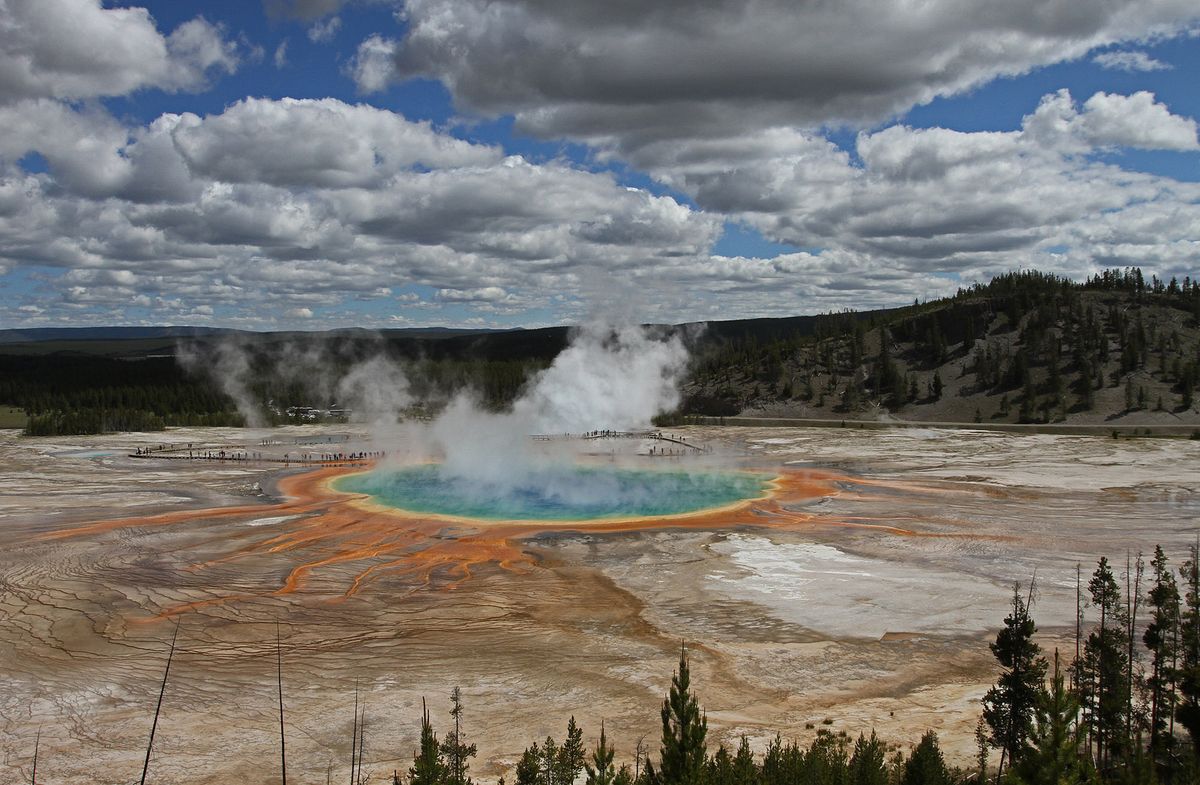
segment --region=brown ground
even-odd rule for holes
[[[1074,564],[1161,542],[1176,552],[1194,536],[1197,507],[1190,479],[1200,446],[1189,442],[1130,443],[1070,437],[707,428],[692,430],[725,464],[777,469],[784,479],[776,497],[711,515],[561,529],[517,523],[473,525],[379,512],[323,487],[330,470],[279,477],[278,500],[261,495],[254,483],[273,491],[273,467],[126,459],[131,438],[252,443],[255,436],[239,431],[176,431],[163,436],[28,440],[0,437],[0,457],[11,470],[0,489],[0,736],[6,780],[27,777],[34,735],[42,729],[39,775],[49,782],[131,780],[138,774],[174,619],[180,623],[180,643],[160,719],[150,780],[158,782],[272,782],[278,777],[274,642],[277,622],[282,640],[290,778],[298,783],[346,777],[355,683],[368,707],[366,767],[379,782],[412,759],[423,696],[444,731],[449,689],[461,684],[467,704],[466,732],[481,749],[472,773],[489,780],[510,767],[526,744],[562,730],[573,713],[592,740],[602,719],[626,761],[641,736],[656,751],[657,710],[684,639],[690,642],[694,678],[716,742],[747,734],[758,748],[776,731],[805,740],[821,727],[880,735],[904,746],[935,727],[954,758],[969,760],[979,698],[995,674],[986,642],[1003,615],[1009,583],[1037,571],[1041,597],[1036,608],[1051,645],[1073,615]]]

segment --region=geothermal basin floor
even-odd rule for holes
[[[449,727],[449,690],[460,685],[465,700],[464,731],[480,752],[471,773],[489,781],[510,770],[526,745],[550,735],[560,739],[572,714],[592,743],[603,719],[620,761],[631,761],[639,737],[657,756],[658,710],[684,639],[691,651],[694,686],[708,715],[710,747],[747,735],[759,751],[776,732],[804,741],[821,728],[870,733],[905,747],[933,727],[953,761],[970,762],[980,699],[998,673],[987,647],[1005,614],[1013,583],[1038,576],[1034,611],[1045,648],[1072,648],[1077,563],[1086,579],[1102,554],[1123,568],[1125,554],[1162,545],[1177,566],[1200,528],[1200,499],[1193,489],[1200,442],[925,430],[680,428],[687,439],[713,447],[711,455],[655,463],[632,443],[584,459],[674,469],[720,465],[791,476],[791,491],[765,503],[682,521],[643,521],[611,526],[491,525],[397,518],[314,489],[322,472],[244,463],[129,458],[134,448],[162,444],[247,445],[327,438],[338,452],[372,448],[364,432],[341,428],[181,429],[155,434],[28,439],[0,430],[0,658],[0,774],[23,780],[40,728],[39,777],[65,783],[138,776],[173,624],[180,623],[179,645],[157,730],[150,778],[162,782],[266,782],[278,775],[275,625],[282,637],[289,771],[300,782],[346,777],[356,682],[367,710],[365,770],[380,782],[410,765],[425,697],[439,733]]]

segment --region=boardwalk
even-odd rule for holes
[[[530,438],[540,441],[573,440],[591,441],[609,439],[616,439],[651,440],[676,445],[686,451],[697,453],[706,453],[711,450],[708,446],[690,442],[678,436],[664,433],[660,431],[629,431],[601,430],[586,432],[582,434],[535,434]]]
[[[386,455],[384,451],[361,451],[347,452],[307,450],[281,453],[263,452],[240,447],[220,447],[186,444],[182,445],[161,445],[138,448],[127,456],[132,458],[192,461],[206,461],[291,466],[367,466]],[[281,443],[272,441],[269,445],[276,445]],[[302,444],[312,444],[316,442],[305,442]]]

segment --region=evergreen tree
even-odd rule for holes
[[[1079,688],[1089,727],[1089,744],[1094,748],[1096,764],[1102,768],[1123,755],[1127,748],[1126,715],[1129,704],[1127,666],[1128,633],[1126,613],[1122,605],[1120,592],[1106,557],[1102,557],[1088,587],[1094,606],[1100,609],[1100,624],[1086,637]]]
[[[572,715],[568,720],[567,735],[562,745],[559,749],[553,765],[553,778],[552,785],[570,785],[584,768],[585,762],[585,752],[582,740],[582,731],[577,725],[575,719]]]
[[[690,670],[685,648],[681,647],[679,668],[673,676],[670,690],[661,710],[662,732],[659,769],[655,770],[648,762],[647,775],[651,785],[695,785],[702,780],[706,755],[705,744],[707,722],[701,711],[695,696],[690,690]]]
[[[936,733],[931,730],[926,732],[904,765],[900,785],[950,785],[951,779],[939,746]]]
[[[1078,725],[1079,703],[1065,685],[1056,650],[1052,685],[1050,691],[1041,691],[1036,709],[1034,727],[1027,746],[1010,772],[1013,780],[1024,785],[1061,785],[1085,781],[1085,764],[1079,757],[1080,733]]]
[[[733,781],[733,760],[723,744],[718,746],[717,752],[709,758],[706,768],[706,776],[707,782],[722,785],[730,785]]]
[[[420,747],[414,758],[413,764],[409,771],[409,785],[442,785],[445,781],[446,769],[439,745],[431,724],[429,713],[423,702],[423,711],[421,732]]]
[[[1003,771],[1006,759],[1010,764],[1017,761],[1031,730],[1034,710],[1046,674],[1047,664],[1033,638],[1036,628],[1018,584],[1013,588],[1012,609],[990,650],[1003,668],[1001,676],[983,699],[983,717],[991,731],[990,742],[1002,750],[999,770]]]
[[[742,735],[736,755],[733,760],[733,776],[730,781],[731,785],[755,785],[759,780],[759,774],[747,738]]]
[[[885,759],[885,747],[873,730],[869,739],[860,734],[855,744],[849,763],[848,785],[888,785],[888,771]]]
[[[1178,589],[1162,548],[1157,546],[1151,564],[1154,582],[1149,594],[1151,619],[1143,635],[1143,642],[1151,654],[1151,673],[1147,683],[1150,693],[1150,748],[1155,756],[1169,746],[1168,719],[1173,716],[1175,675],[1172,665],[1176,657],[1175,641],[1179,622],[1180,600]]]
[[[1189,558],[1182,566],[1180,572],[1185,594],[1185,601],[1180,626],[1180,638],[1178,683],[1180,702],[1175,716],[1187,731],[1191,739],[1196,756],[1200,758],[1200,545],[1194,544],[1189,548]]]
[[[543,785],[542,761],[541,750],[536,742],[525,750],[517,764],[515,785]]]
[[[477,751],[476,745],[465,743],[461,727],[461,720],[463,709],[460,688],[456,686],[451,691],[452,708],[450,713],[454,721],[454,727],[441,742],[440,751],[446,763],[447,773],[446,785],[471,785],[471,781],[467,773],[469,766],[469,759],[475,756]]]
[[[603,721],[599,741],[591,756],[591,763],[584,762],[586,777],[586,785],[613,785],[616,774],[613,763],[615,750],[608,746]],[[725,748],[721,748],[722,753]]]

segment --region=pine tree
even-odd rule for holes
[[[983,717],[991,731],[990,742],[1002,750],[999,771],[1003,771],[1006,759],[1011,764],[1017,760],[1031,730],[1034,711],[1047,669],[1046,660],[1040,656],[1040,647],[1032,640],[1037,628],[1029,613],[1019,585],[1014,585],[1011,611],[990,650],[1004,670],[996,683],[983,698]]]
[[[706,767],[706,781],[710,783],[720,783],[720,785],[729,785],[733,780],[733,759],[722,743],[717,750],[708,760]]]
[[[1027,746],[1010,773],[1015,782],[1025,785],[1059,785],[1084,781],[1085,765],[1079,756],[1080,732],[1078,725],[1079,703],[1065,685],[1056,649],[1051,690],[1041,692],[1036,710],[1034,727]]]
[[[446,762],[447,772],[446,785],[471,785],[471,781],[467,773],[469,766],[469,759],[477,754],[477,745],[465,743],[461,727],[461,721],[463,709],[460,688],[456,686],[451,691],[452,708],[450,713],[454,721],[454,727],[441,742],[440,751]]]
[[[553,785],[570,785],[584,768],[585,760],[585,752],[582,740],[582,730],[577,726],[575,718],[571,715],[568,724],[566,737],[555,758],[553,769]]]
[[[444,785],[446,770],[437,739],[432,727],[428,710],[423,703],[423,712],[420,743],[420,747],[414,758],[413,764],[409,771],[409,785]]]
[[[659,769],[655,770],[648,762],[647,775],[651,785],[695,785],[702,780],[706,755],[705,744],[707,722],[701,711],[695,696],[690,690],[690,670],[685,648],[681,647],[679,668],[673,676],[670,690],[661,710],[662,732]]]
[[[885,759],[885,747],[873,730],[869,739],[860,734],[855,744],[849,763],[848,785],[888,785],[888,771]]]
[[[1173,715],[1175,674],[1172,665],[1176,656],[1175,637],[1179,622],[1180,600],[1178,589],[1162,548],[1157,546],[1151,564],[1154,582],[1149,594],[1151,619],[1143,635],[1143,642],[1151,654],[1151,672],[1147,685],[1150,691],[1150,748],[1155,757],[1169,746],[1170,738],[1167,733],[1168,719]]]
[[[1189,550],[1189,558],[1182,566],[1180,572],[1185,594],[1185,602],[1180,625],[1180,638],[1178,683],[1181,699],[1175,715],[1190,736],[1196,756],[1200,758],[1200,545],[1194,543]]]
[[[742,735],[736,755],[733,760],[733,776],[730,782],[731,785],[755,785],[759,780],[758,769],[754,761],[747,738]]]
[[[584,762],[586,777],[586,785],[613,785],[616,774],[613,763],[615,750],[608,746],[603,721],[599,741],[591,756],[591,763]]]
[[[528,748],[524,752],[516,767],[516,785],[542,785],[543,779],[541,760],[542,760],[541,751],[539,744],[535,743]]]
[[[1100,609],[1100,624],[1087,637],[1084,645],[1083,664],[1079,687],[1089,726],[1089,742],[1094,747],[1096,764],[1102,768],[1127,751],[1126,714],[1129,702],[1127,672],[1128,635],[1126,614],[1121,602],[1121,594],[1107,560],[1103,556],[1088,586],[1094,606]]]
[[[904,765],[900,785],[950,785],[951,779],[939,746],[936,733],[931,730],[926,732]]]

